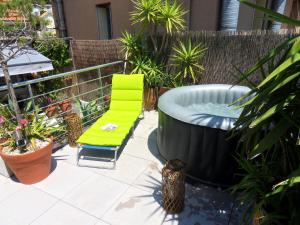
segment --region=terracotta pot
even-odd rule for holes
[[[72,83],[73,77],[71,76],[67,77],[65,77],[64,80],[65,82],[69,82]]]
[[[46,113],[48,117],[52,117],[58,114],[58,112],[57,105],[51,105],[53,106],[49,106],[46,110]]]
[[[168,87],[160,87],[159,90],[159,96],[160,96],[169,90],[171,89]]]
[[[105,105],[109,106],[110,105],[111,97],[112,96],[107,95],[105,97],[104,95],[104,99],[103,97]]]
[[[157,98],[158,100],[157,95],[158,93],[157,88],[146,88],[144,92],[144,109],[148,111],[155,109],[157,104]]]
[[[71,100],[66,100],[64,101],[60,103],[59,102],[59,106],[62,111],[63,112],[64,112],[68,111],[72,109],[72,105],[70,101]]]
[[[34,152],[30,153],[26,153],[18,155],[9,155],[2,152],[2,148],[0,145],[0,155],[5,162],[12,171],[19,181],[24,184],[31,184],[36,183],[46,178],[50,174],[51,166],[51,157],[53,146],[53,140],[51,139],[48,145]]]

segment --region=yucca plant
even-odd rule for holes
[[[133,0],[134,8],[135,10],[130,14],[131,16],[131,20],[132,24],[136,24],[138,23],[142,24],[143,28],[144,28],[148,25],[152,24],[156,24],[158,21],[158,17],[162,1],[163,0]]]
[[[176,75],[175,79],[180,80],[178,81],[182,83],[184,79],[188,78],[192,80],[193,84],[194,82],[195,84],[198,79],[199,74],[204,71],[204,67],[203,66],[199,64],[199,62],[204,55],[206,50],[206,48],[201,44],[193,45],[190,39],[186,43],[179,41],[178,46],[174,47],[173,48],[173,54],[171,55],[171,59],[172,65],[175,69],[176,71]]]
[[[122,42],[123,46],[123,48],[122,49],[125,54],[126,58],[130,58],[130,57],[139,55],[142,51],[142,38],[140,34],[136,33],[130,33],[126,31],[123,33],[123,37],[119,40]]]
[[[163,60],[165,64],[167,60],[165,55],[166,46],[169,41],[168,35],[172,35],[172,33],[184,30],[185,22],[183,17],[186,13],[183,8],[181,4],[176,1],[164,0],[166,1],[158,0],[133,0],[134,10],[131,14],[130,18],[133,25],[137,24],[142,26],[137,27],[141,30],[137,33],[142,33],[149,36],[152,47],[149,46],[149,52],[152,52],[152,57],[159,61],[159,62]],[[158,35],[158,30],[162,31],[162,39],[159,33]],[[124,34],[122,38],[126,38],[126,34]],[[147,36],[145,39],[147,40]]]
[[[240,141],[242,152],[237,158],[240,165],[245,172],[245,174],[240,183],[233,187],[233,191],[242,191],[243,200],[247,202],[250,206],[247,211],[252,219],[258,211],[264,211],[264,215],[261,224],[299,224],[300,218],[300,150],[299,142],[300,126],[300,36],[290,38],[269,52],[251,68],[242,74],[241,81],[247,80],[254,74],[260,71],[263,79],[261,83],[253,87],[251,92],[237,101],[242,102],[249,97],[251,98],[242,105],[243,109],[241,115],[235,125],[236,126],[235,133],[241,136]],[[241,0],[241,2],[267,14],[269,19],[293,25],[300,25],[300,21],[294,20],[282,15],[249,2]],[[245,224],[250,224],[247,220]]]
[[[169,62],[172,49],[172,35],[176,32],[180,32],[184,30],[185,26],[184,15],[186,13],[182,5],[175,0],[132,0],[134,7],[134,11],[130,14],[131,18],[130,19],[133,25],[136,25],[137,32],[130,34],[125,32],[120,40],[123,44],[123,51],[125,54],[125,58],[128,60],[131,73],[141,73],[145,74],[146,86],[147,88],[145,92],[151,89],[150,94],[156,95],[147,97],[146,99],[156,99],[157,101],[157,94],[159,87],[167,87],[169,88],[175,86],[174,76],[169,73],[171,72]],[[198,50],[198,46],[192,46],[190,52],[187,47],[187,52],[182,53],[183,55],[190,54],[185,58],[178,54],[174,59],[177,67],[180,65],[181,73],[185,69],[181,66],[187,64],[191,67],[185,67],[187,72],[184,76],[181,77],[180,82],[191,75],[194,78],[196,78],[196,74],[202,66],[197,66],[197,58],[199,54]],[[179,45],[178,49],[181,50]],[[187,62],[189,60],[192,62]]]
[[[184,29],[185,25],[185,21],[183,17],[186,13],[183,8],[181,4],[178,4],[176,0],[171,2],[170,0],[166,0],[162,5],[159,10],[158,19],[161,26],[165,29],[168,34],[172,34],[174,32],[181,31]]]
[[[137,57],[130,63],[133,65],[133,69],[131,73],[136,74],[136,73],[141,74],[145,74],[146,85],[151,88],[159,86],[164,76],[163,69],[162,65],[159,64],[152,60],[151,58],[147,57]]]

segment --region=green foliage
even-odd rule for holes
[[[47,57],[52,60],[52,62],[54,69],[53,73],[57,73],[62,72],[63,68],[67,66],[71,65],[72,59],[71,61],[69,50],[69,46],[64,39],[49,39],[47,40],[39,40],[34,43],[33,47],[39,52]]]
[[[186,78],[188,78],[192,79],[193,83],[197,83],[196,82],[198,78],[197,76],[203,71],[204,71],[204,67],[203,66],[199,64],[199,60],[203,57],[206,50],[206,48],[201,44],[200,44],[193,46],[191,41],[190,39],[187,43],[179,42],[178,47],[173,47],[173,51],[174,51],[173,55],[171,56],[171,60],[173,65],[177,71],[176,78],[178,78],[179,77],[181,81]]]
[[[252,75],[260,71],[264,79],[260,84],[253,88],[251,92],[237,101],[242,103],[243,110],[241,115],[235,125],[237,134],[241,136],[240,140],[242,151],[238,158],[238,162],[246,174],[239,184],[233,187],[233,191],[242,191],[244,200],[249,203],[253,203],[257,206],[249,209],[253,218],[256,211],[263,209],[266,213],[261,224],[298,224],[300,217],[300,185],[299,181],[300,171],[300,148],[299,144],[300,126],[300,87],[299,83],[300,77],[300,36],[290,38],[286,41],[270,51],[266,56],[261,59],[251,68],[242,74],[241,80],[247,80]],[[269,15],[269,18],[278,19],[282,22],[286,22],[292,25],[296,25],[295,21],[291,20],[287,17],[274,13],[257,6],[255,8]],[[252,2],[247,4],[253,6]],[[250,96],[250,100],[246,99]]]
[[[125,32],[120,40],[123,44],[123,50],[131,66],[131,73],[145,73],[146,86],[151,87],[166,86],[171,87],[175,85],[175,77],[172,73],[177,74],[180,79],[177,79],[177,83],[184,84],[183,79],[186,83],[196,82],[196,73],[200,72],[203,68],[197,61],[202,57],[202,45],[193,46],[190,41],[190,46],[183,45],[183,49],[181,45],[174,49],[175,54],[173,55],[174,63],[173,68],[170,63],[172,41],[171,38],[173,34],[184,30],[185,26],[184,16],[186,13],[183,8],[183,6],[176,1],[164,0],[133,0],[134,10],[131,14],[132,25],[137,24],[137,32],[132,34]]]
[[[138,57],[134,58],[134,61],[130,61],[133,66],[132,74],[145,74],[146,85],[149,87],[156,87],[160,85],[162,81],[164,73],[163,75],[163,70],[162,65],[157,64],[157,63],[150,58],[146,57]]]
[[[64,39],[47,39],[45,40],[38,40],[34,42],[33,47],[39,52],[47,57],[52,60],[52,65],[53,63],[54,70],[49,73],[56,74],[62,72],[65,67],[71,65],[72,60],[71,60],[69,52],[69,46]],[[59,92],[52,92],[53,91],[61,88],[65,86],[64,78],[59,78],[45,82],[41,82],[36,85],[36,90],[40,93],[46,93],[50,92],[49,97],[53,100],[57,100]],[[40,73],[39,76],[48,76],[48,73]]]
[[[139,23],[143,24],[143,27],[148,26],[146,25],[154,24],[158,23],[158,17],[160,9],[160,8],[162,5],[162,0],[135,0],[137,1],[132,1],[134,5],[135,11],[131,13],[131,18],[132,24],[136,24]]]
[[[143,29],[149,26],[160,26],[170,34],[175,31],[183,31],[185,22],[183,16],[187,13],[183,9],[182,5],[178,4],[176,0],[175,1],[165,0],[166,1],[158,0],[135,0],[137,1],[132,1],[134,4],[135,11],[131,13],[131,18],[132,24],[142,24]]]
[[[11,151],[16,150],[13,148],[17,146],[14,137],[16,130],[21,130],[23,134],[28,141],[30,143],[34,146],[35,140],[40,140],[44,141],[57,133],[64,131],[62,124],[50,122],[47,118],[47,116],[38,113],[42,111],[38,108],[35,108],[36,115],[31,111],[32,105],[30,101],[23,110],[24,119],[18,122],[11,111],[11,109],[2,105],[0,107],[0,117],[4,118],[4,122],[0,124],[0,131],[4,133],[6,138],[8,138],[7,142],[3,143],[3,145],[10,146],[12,147]],[[24,149],[25,151],[28,149]]]
[[[140,55],[143,49],[142,46],[142,38],[140,34],[136,33],[130,33],[126,31],[123,33],[123,37],[119,40],[122,42],[123,46],[123,51],[127,57],[128,58],[135,57]]]
[[[97,102],[97,100],[92,101],[88,102],[81,101],[80,99],[77,99],[77,103],[79,107],[83,117],[82,118],[84,126],[87,126],[93,123],[93,119],[95,119],[100,115],[103,113],[103,109],[101,107]]]
[[[0,104],[0,120],[2,121],[2,123],[0,122],[0,138],[9,138],[10,136],[9,132],[6,131],[8,130],[13,130],[13,129],[15,126],[12,120],[13,116],[12,112],[11,111],[8,107],[2,104]],[[4,123],[3,123],[4,120],[6,122]]]
[[[181,31],[184,29],[185,23],[183,17],[186,13],[183,9],[182,5],[178,4],[176,0],[171,2],[170,0],[165,0],[161,7],[159,11],[158,20],[161,26],[166,30],[168,34],[172,34],[173,31]]]
[[[29,124],[25,126],[24,127],[25,136],[27,137],[29,141],[36,140],[36,139],[41,140],[45,140],[50,137],[54,135],[55,133],[62,132],[64,129],[62,125],[63,124],[54,123],[50,123],[46,115],[39,115],[37,116],[32,113],[25,115],[25,117],[29,122]],[[38,113],[41,110],[37,109],[36,109]]]
[[[5,30],[10,32],[14,32],[17,29],[24,28],[26,22],[26,26],[29,30],[29,27],[35,27],[40,26],[38,25],[44,21],[36,15],[32,14],[33,6],[34,4],[38,4],[42,5],[45,4],[45,0],[11,0],[9,1],[1,2],[0,5],[0,18],[4,18],[8,16],[12,12],[16,13],[17,11],[19,19],[12,24],[13,23],[7,23],[1,19],[0,24],[0,29]]]

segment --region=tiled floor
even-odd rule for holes
[[[95,165],[107,168],[108,162],[95,162],[83,161],[88,167],[76,167],[75,162],[76,149],[66,146],[53,154],[53,170],[49,177],[39,183],[29,186],[23,185],[11,179],[0,176],[0,225],[108,225],[157,225],[161,224],[168,225],[174,224],[181,225],[214,225],[241,224],[239,220],[240,213],[233,208],[233,197],[225,192],[211,187],[186,185],[186,206],[184,212],[178,215],[166,215],[162,209],[160,185],[161,177],[160,171],[163,166],[156,147],[155,130],[157,122],[157,112],[145,112],[145,117],[138,125],[135,131],[134,138],[129,139],[118,159],[116,170],[94,168]]]

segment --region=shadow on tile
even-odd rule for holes
[[[241,217],[242,211],[234,196],[229,193],[225,191],[208,186],[197,184],[197,187],[186,183],[185,206],[184,211],[179,214],[165,214],[163,219],[162,224],[167,224],[188,225],[192,224],[197,225],[197,224],[222,225],[228,225],[226,224],[236,225],[241,224]],[[148,204],[153,204],[158,205],[148,217],[154,216],[161,208],[163,203],[162,197],[163,199],[161,188],[161,181],[149,175],[148,184],[143,185],[144,187],[151,188],[154,192],[144,195],[136,196],[136,198],[149,198],[153,200]]]
[[[157,159],[163,164],[167,161],[160,155],[160,154],[158,150],[157,141],[157,128],[151,132],[148,138],[147,142],[148,148],[153,156]]]

